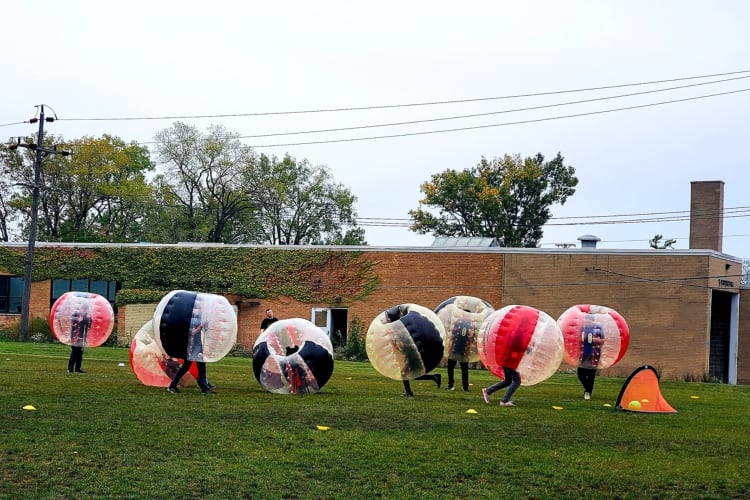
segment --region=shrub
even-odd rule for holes
[[[351,361],[364,361],[368,359],[366,349],[364,325],[361,319],[354,315],[349,327],[349,333],[346,339],[346,342],[340,350],[343,359]]]

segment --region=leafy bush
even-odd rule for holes
[[[336,358],[349,361],[364,361],[368,359],[366,351],[364,324],[360,318],[354,316],[349,326],[349,332],[344,344],[339,345],[335,350]]]

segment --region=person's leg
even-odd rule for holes
[[[419,377],[415,378],[415,380],[432,380],[437,386],[439,389],[441,386],[442,378],[441,374],[426,374]]]
[[[469,369],[468,362],[460,362],[461,375],[462,381],[462,386],[464,391],[469,392]]]
[[[75,346],[71,346],[71,351],[68,362],[67,372],[69,373],[73,373],[75,368],[76,347]]]
[[[198,374],[197,382],[203,393],[214,393],[214,386],[208,383],[207,378],[206,362],[196,362],[197,366]]]
[[[505,369],[506,378],[510,378],[510,383],[502,401],[503,404],[510,403],[513,395],[521,384],[521,379],[520,375],[516,370]]]
[[[584,389],[584,397],[588,399],[593,391],[594,381],[596,374],[596,369],[586,368],[580,368],[580,366],[577,370],[577,374],[580,381]]]
[[[81,373],[83,372],[82,368],[83,348],[84,347],[74,346],[72,347],[73,367],[73,371]]]
[[[180,367],[175,374],[168,388],[169,392],[179,392],[178,385],[183,376],[188,372],[192,364],[192,360],[186,360]]]
[[[447,390],[453,390],[455,382],[455,367],[457,362],[450,358],[447,361],[447,369],[448,381]]]
[[[404,392],[405,390],[404,395],[408,397],[413,397],[414,395],[410,387],[410,383],[409,380],[403,380]]]
[[[490,395],[495,392],[506,387],[511,383],[506,375],[506,378],[490,386],[491,387],[483,388],[482,390],[483,398],[488,405],[490,401]]]

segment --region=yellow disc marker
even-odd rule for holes
[[[31,405],[27,405],[22,408],[22,409],[28,411],[34,411],[37,409],[33,406]]]

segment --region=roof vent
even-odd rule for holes
[[[601,239],[594,235],[584,235],[577,238],[581,243],[581,248],[596,248],[598,243]]]

